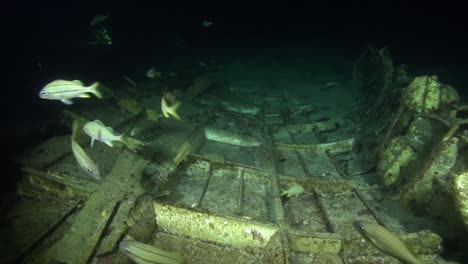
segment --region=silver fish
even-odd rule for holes
[[[383,227],[376,223],[365,221],[357,221],[353,223],[359,233],[381,251],[400,260],[405,263],[414,264],[421,264],[421,263],[399,238],[395,235]]]
[[[213,22],[207,20],[203,20],[201,23],[203,27],[207,28],[213,25]]]
[[[151,78],[158,79],[162,77],[162,72],[157,72],[155,67],[151,67],[147,72],[146,76],[149,78]]]
[[[124,240],[120,243],[119,248],[125,255],[138,264],[179,264],[184,263],[184,260],[180,253],[175,252],[171,252],[152,246],[132,240]]]
[[[139,151],[145,144],[139,140],[126,136],[126,132],[120,135],[116,135],[114,130],[110,127],[106,127],[100,120],[94,120],[96,121],[89,122],[84,125],[83,130],[85,133],[91,137],[91,147],[93,147],[95,141],[97,140],[104,143],[109,146],[113,148],[115,141],[123,143],[126,147],[133,151]]]
[[[93,147],[95,141],[97,140],[108,145],[108,146],[112,147],[115,145],[111,142],[116,141],[124,143],[124,135],[115,135],[115,134],[114,130],[110,127],[106,127],[100,120],[94,120],[96,121],[89,122],[85,124],[83,128],[84,132],[92,138],[91,141],[91,147]]]
[[[89,156],[80,145],[76,142],[75,137],[76,139],[76,134],[79,128],[79,122],[75,120],[73,123],[73,130],[71,142],[72,151],[78,164],[90,175],[97,179],[101,179],[100,175],[100,171],[98,166]]]
[[[95,94],[98,98],[102,99],[104,96],[99,89],[99,82],[95,82],[90,86],[86,87],[81,81],[77,80],[70,81],[66,80],[55,80],[44,87],[39,93],[39,97],[43,99],[54,100],[59,100],[64,103],[69,105],[73,103],[71,99],[74,98],[90,98],[89,92]]]

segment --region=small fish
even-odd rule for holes
[[[169,118],[171,116],[178,120],[181,120],[181,117],[178,115],[177,110],[180,106],[181,104],[180,102],[176,102],[171,106],[169,107],[166,101],[165,96],[163,96],[162,99],[161,103],[161,107],[163,114],[166,118]]]
[[[97,179],[101,179],[100,176],[100,171],[98,166],[88,155],[80,145],[76,142],[75,137],[76,139],[76,134],[79,128],[79,123],[76,119],[73,123],[73,129],[71,143],[72,151],[78,164],[90,175]]]
[[[213,22],[207,20],[203,20],[201,23],[203,27],[207,28],[213,25]]]
[[[147,72],[147,74],[146,74],[148,78],[152,78],[157,79],[162,77],[162,73],[161,72],[157,72],[155,67],[150,68]]]
[[[116,135],[114,131],[111,127],[107,127],[99,120],[94,120],[96,121],[89,122],[84,125],[83,130],[85,133],[91,137],[91,147],[93,147],[95,141],[97,140],[104,143],[112,148],[114,145],[114,141],[120,142],[124,144],[127,148],[133,151],[139,151],[144,145],[144,143],[136,139],[126,136],[126,132],[120,135]]]
[[[421,264],[421,263],[399,238],[395,235],[383,227],[378,224],[372,222],[364,221],[355,221],[354,225],[358,231],[365,239],[369,241],[381,251],[391,256],[392,256],[405,263],[412,264]]]
[[[124,134],[120,135],[115,135],[115,134],[114,130],[110,127],[106,127],[100,120],[94,120],[96,121],[89,122],[84,125],[83,130],[85,133],[91,137],[91,147],[93,147],[95,141],[97,140],[108,145],[108,146],[112,147],[114,146],[112,142],[114,141],[123,142],[125,141],[124,136]]]
[[[327,88],[334,87],[339,87],[340,85],[341,84],[333,81],[331,81],[325,84],[326,89]]]
[[[124,240],[119,244],[119,249],[129,258],[138,264],[180,264],[185,262],[181,254],[174,252],[167,251],[159,248],[142,243],[132,240]]]
[[[192,148],[191,144],[187,141],[185,141],[181,146],[178,151],[174,160],[173,159],[175,165],[178,166],[182,161],[186,160],[192,149]]]
[[[89,24],[92,26],[98,25],[99,24],[106,20],[111,16],[109,15],[98,15],[94,16],[91,20]]]
[[[98,98],[102,99],[104,96],[99,89],[100,84],[97,82],[93,83],[91,86],[87,87],[79,80],[67,81],[69,80],[55,80],[44,87],[39,93],[39,97],[43,99],[54,100],[59,100],[64,103],[68,105],[72,104],[72,98],[90,98],[89,92],[95,94]]]
[[[289,198],[295,196],[293,197],[297,197],[301,194],[304,193],[304,187],[298,184],[293,184],[289,186],[288,189],[283,191],[280,195],[281,196],[286,196]]]

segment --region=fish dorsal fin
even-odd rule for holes
[[[105,127],[103,123],[99,120],[95,120],[94,122],[100,125]]]
[[[67,84],[69,81],[61,79],[57,79],[59,80],[55,80],[48,84],[51,85],[56,85]]]
[[[107,128],[111,133],[115,133],[114,129],[112,127],[108,126]]]
[[[58,88],[57,89],[61,87],[62,86],[66,86],[70,85],[71,82],[66,80],[59,79],[54,81],[53,81],[46,85],[45,87],[47,87],[49,89],[54,89]]]
[[[79,80],[73,80],[70,82],[72,82],[78,85],[83,86],[85,85]]]

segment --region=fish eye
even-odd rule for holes
[[[93,169],[91,168],[87,168],[87,172],[91,174],[93,173]]]
[[[365,230],[364,226],[362,224],[358,224],[358,228],[363,231]]]
[[[42,96],[47,96],[48,94],[48,92],[46,91],[40,91],[39,95]]]

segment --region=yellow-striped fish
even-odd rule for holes
[[[71,142],[72,151],[78,164],[90,175],[97,179],[101,179],[100,177],[100,173],[98,165],[93,161],[80,145],[76,142],[75,137],[76,139],[76,134],[79,128],[79,122],[75,120],[73,123],[73,130]]]
[[[106,144],[111,147],[113,147],[113,141],[124,142],[124,135],[115,135],[115,134],[114,130],[110,127],[106,127],[100,120],[94,120],[96,121],[89,122],[84,125],[83,129],[85,133],[91,137],[91,147],[93,147],[95,140],[97,140]]]
[[[174,103],[173,105],[169,107],[167,102],[163,95],[161,103],[161,109],[163,113],[164,117],[168,118],[171,116],[178,120],[181,120],[181,117],[178,115],[177,110],[180,107],[181,103],[179,102]]]
[[[162,249],[132,240],[123,240],[119,246],[120,250],[128,257],[136,263],[139,264],[180,264],[185,262],[183,258],[180,253],[174,252],[166,251]]]
[[[86,87],[81,81],[77,80],[70,81],[66,80],[55,80],[44,87],[39,93],[39,97],[43,99],[54,100],[59,100],[64,103],[69,105],[73,103],[71,99],[74,98],[90,98],[89,92],[95,94],[98,98],[102,99],[104,96],[101,90],[99,90],[100,82],[95,82],[90,86]]]
[[[115,142],[121,142],[131,150],[134,151],[140,151],[144,144],[144,143],[136,139],[126,136],[126,132],[120,135],[116,135],[114,131],[111,127],[106,127],[100,120],[96,120],[91,122],[86,123],[83,128],[84,132],[91,137],[91,147],[93,147],[95,141],[97,140],[106,144],[111,147],[113,147]]]
[[[412,264],[421,264],[421,263],[399,238],[395,235],[383,227],[376,223],[365,221],[355,221],[354,225],[358,231],[365,239],[369,241],[381,251],[391,256],[392,256],[405,263]]]

